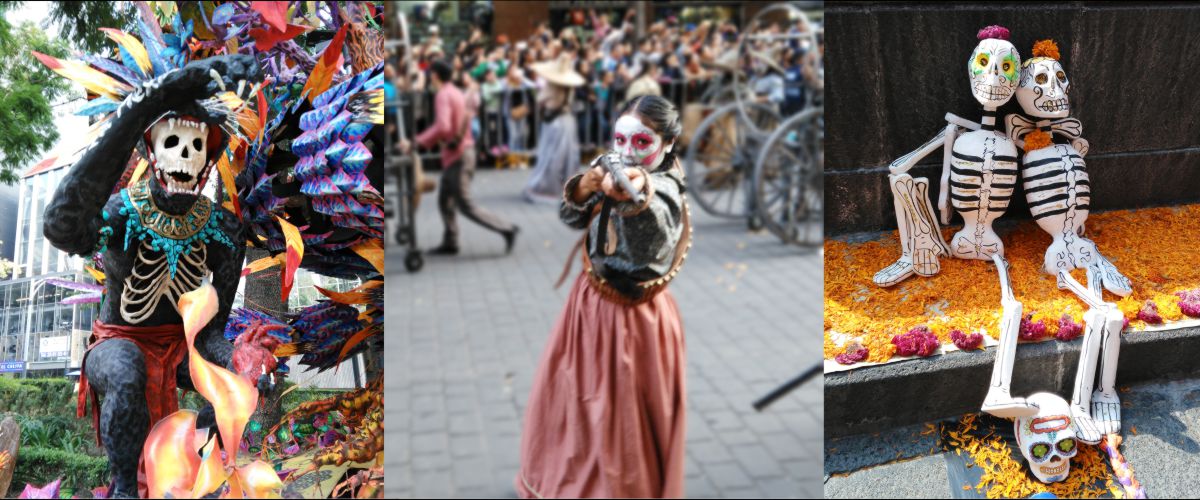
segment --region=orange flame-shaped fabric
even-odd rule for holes
[[[196,479],[201,460],[195,451],[198,443],[195,442],[196,413],[188,410],[180,410],[159,421],[153,428],[146,439],[143,450],[148,494],[149,498],[164,498],[166,494],[181,491],[187,492]]]
[[[258,392],[256,388],[231,371],[205,360],[194,346],[196,336],[216,313],[218,297],[215,290],[208,282],[197,289],[182,296],[179,301],[179,310],[182,316],[189,349],[189,367],[193,383],[199,393],[213,404],[222,441],[228,449],[226,455],[226,464],[231,466],[235,463],[238,447],[245,428],[257,404]]]

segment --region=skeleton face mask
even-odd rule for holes
[[[204,123],[185,118],[163,118],[149,130],[152,143],[152,161],[156,177],[166,191],[171,194],[180,194],[199,195],[210,166],[207,160],[208,125]]]
[[[1019,87],[1016,92],[1018,102],[1026,113],[1032,116],[1042,118],[1062,118],[1067,116],[1069,112],[1069,102],[1067,94],[1069,90],[1069,81],[1059,61],[1049,58],[1043,58],[1039,57],[1028,62],[1022,70]]]
[[[1014,425],[1018,445],[1032,472],[1043,483],[1061,482],[1068,476],[1070,468],[1070,459],[1077,454],[1076,434],[1070,414],[1068,403],[1059,396],[1049,393],[1036,393],[1028,398],[1028,401],[1039,406],[1039,412],[1032,417],[1023,417],[1017,418]]]
[[[983,106],[998,107],[1009,101],[1016,87],[1020,71],[1020,57],[1013,45],[1005,40],[990,38],[981,41],[975,49],[967,66],[974,96]]]
[[[636,116],[632,114],[627,114],[620,117],[614,128],[613,151],[617,152],[626,167],[640,167],[650,171],[657,169],[662,162],[666,154],[670,152],[674,143],[664,146],[662,136],[647,126]]]

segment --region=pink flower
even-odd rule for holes
[[[922,357],[926,357],[932,355],[940,345],[940,341],[926,326],[922,325],[913,328],[904,334],[894,336],[891,341],[897,348],[897,354],[904,356],[909,356],[916,355]]]
[[[1031,322],[1032,314],[1021,319],[1019,331],[1019,339],[1027,341],[1033,341],[1043,338],[1046,334],[1046,328],[1042,319],[1036,322]]]
[[[990,25],[978,31],[977,36],[978,40],[983,40],[993,38],[1004,40],[1009,40],[1010,34],[1009,30],[1007,28],[997,25]]]
[[[1059,321],[1059,329],[1056,338],[1061,341],[1069,341],[1075,339],[1082,333],[1083,327],[1072,319],[1069,315],[1064,313]]]
[[[981,333],[977,332],[967,335],[956,329],[951,332],[950,336],[955,346],[962,350],[972,350],[980,348],[983,342],[983,338]]]
[[[835,356],[835,360],[840,364],[849,365],[866,360],[870,351],[865,347],[857,344],[849,346],[846,352]]]
[[[1139,312],[1137,316],[1138,319],[1150,324],[1161,324],[1163,321],[1162,317],[1159,315],[1156,304],[1152,300],[1147,300]]]
[[[1175,293],[1179,298],[1179,306],[1182,313],[1190,317],[1200,317],[1200,289],[1193,289]]]

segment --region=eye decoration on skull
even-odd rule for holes
[[[1067,438],[1059,441],[1056,445],[1058,451],[1064,455],[1069,457],[1074,456],[1077,451],[1076,444],[1075,440],[1071,438]]]
[[[1009,82],[1013,82],[1016,81],[1019,75],[1019,61],[1015,58],[1014,58],[1012,53],[1010,53],[1005,55],[1000,68],[1002,73]]]
[[[1030,456],[1036,461],[1040,462],[1046,460],[1049,456],[1052,449],[1049,443],[1036,443],[1030,449]]]
[[[971,72],[976,75],[982,74],[983,72],[987,70],[990,59],[990,54],[986,52],[978,52],[973,58],[970,68]]]

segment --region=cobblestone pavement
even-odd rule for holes
[[[410,274],[403,270],[403,250],[390,240],[387,255],[386,492],[388,497],[516,497],[511,484],[518,468],[521,422],[537,361],[570,286],[551,288],[577,235],[557,220],[556,207],[525,203],[518,194],[530,171],[479,171],[473,186],[477,202],[520,225],[522,231],[512,255],[504,256],[502,238],[462,219],[462,253],[456,257],[427,256],[424,270]],[[693,205],[695,245],[678,279],[671,285],[683,317],[687,341],[687,437],[686,494],[692,497],[820,497],[822,493],[822,387],[818,378],[757,414],[750,402],[820,359],[822,274],[821,254],[784,245],[768,233],[749,233],[740,221],[715,219]],[[418,215],[418,236],[423,249],[437,245],[442,233],[434,196],[426,195]]]

